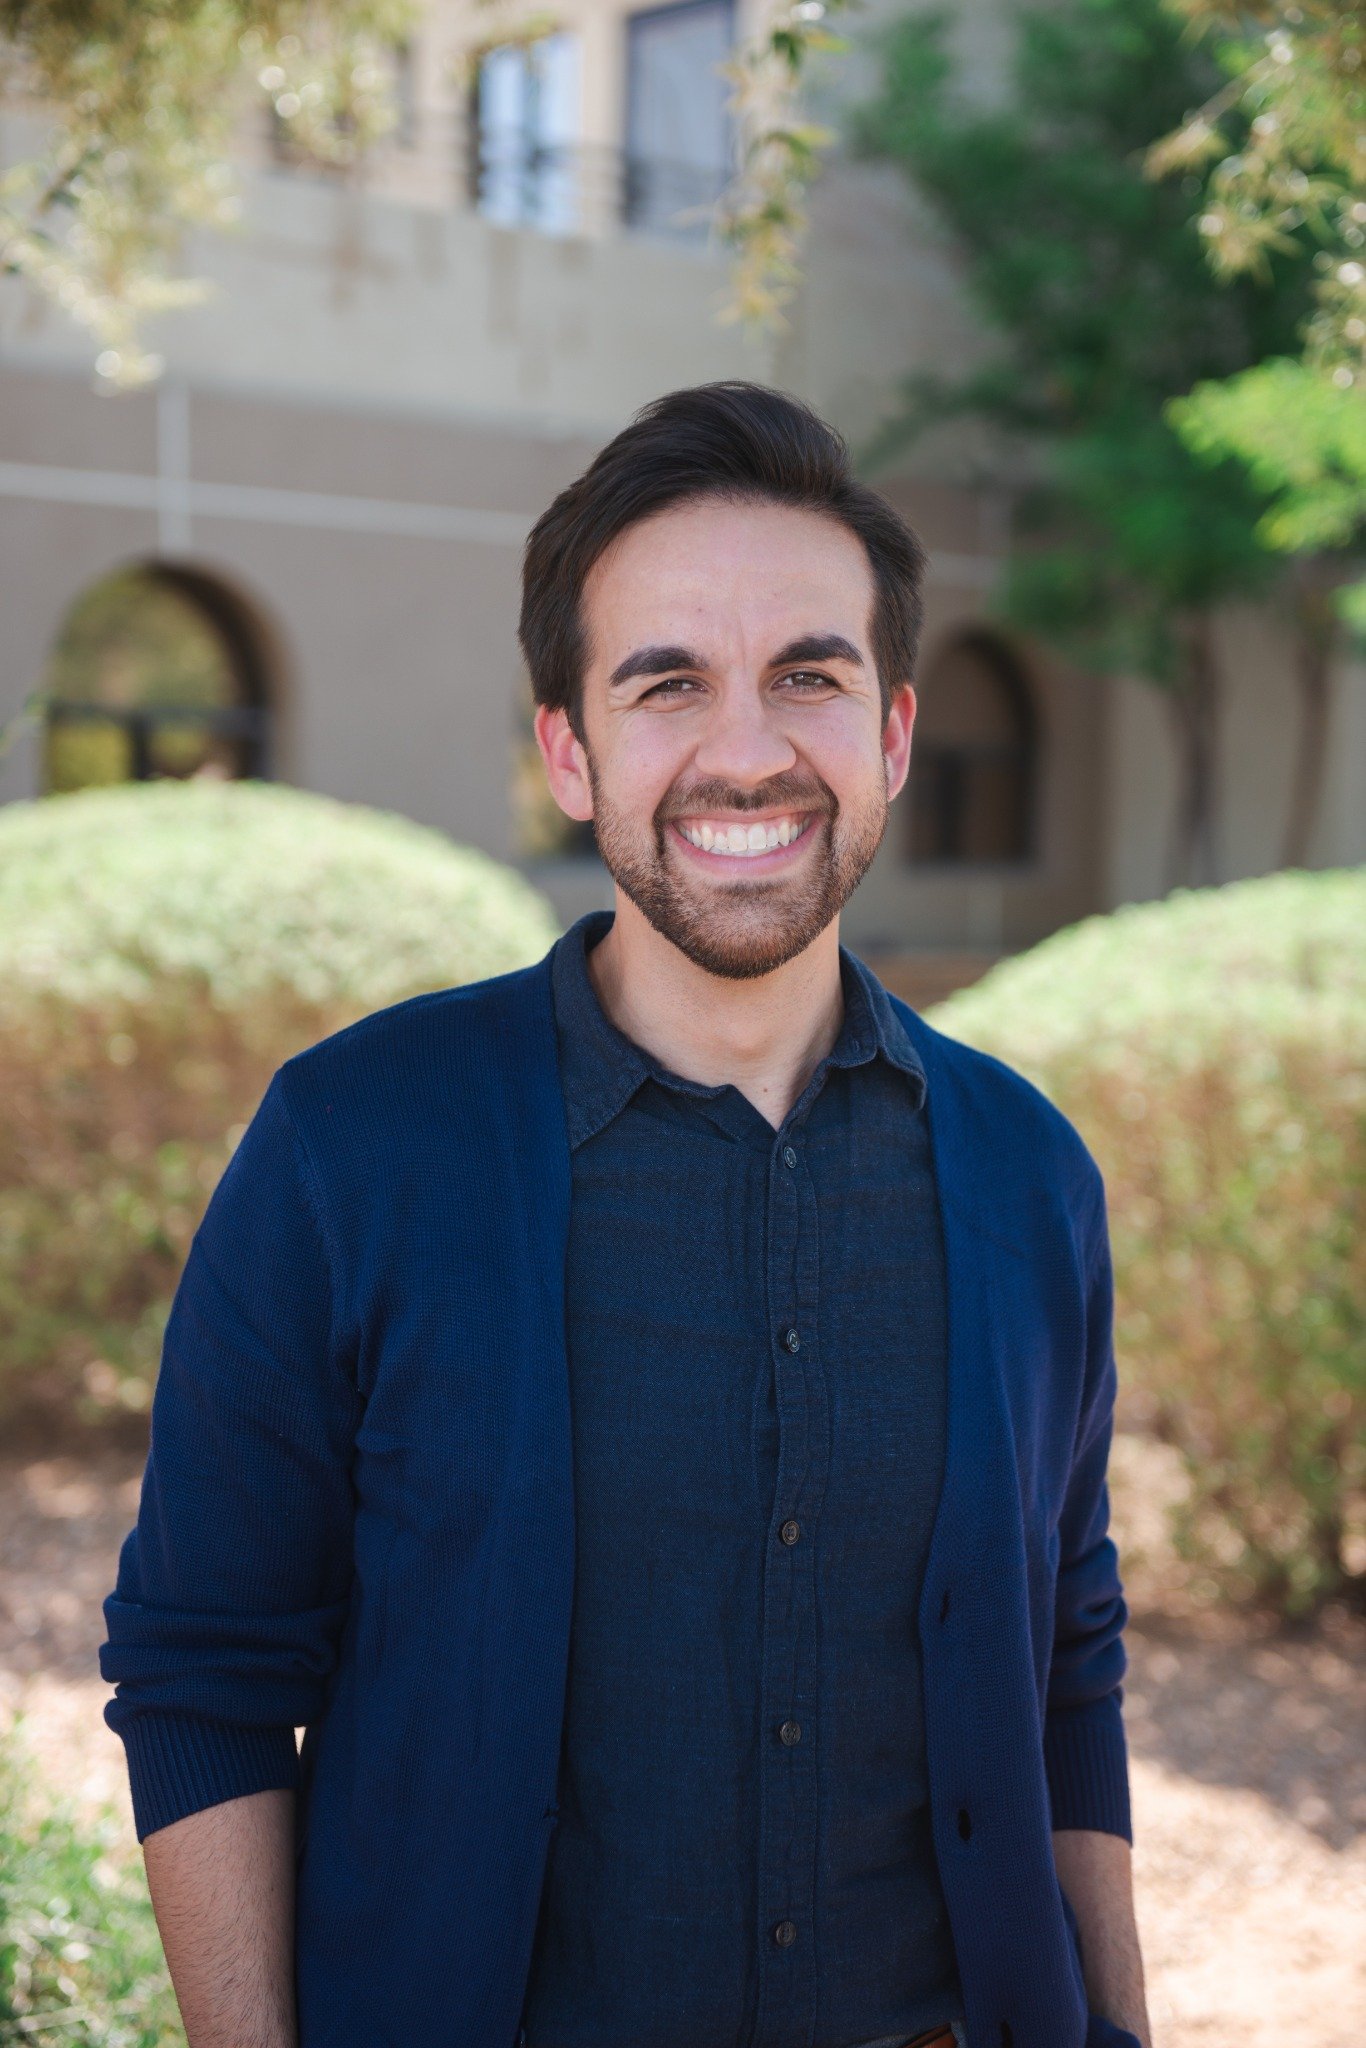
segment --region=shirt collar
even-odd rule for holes
[[[611,928],[615,912],[603,909],[582,915],[552,947],[552,986],[569,1141],[573,1150],[606,1126],[649,1077],[681,1093],[709,1099],[720,1095],[728,1084],[705,1084],[677,1075],[623,1033],[604,1012],[587,969],[587,953]],[[880,1056],[908,1078],[917,1110],[924,1104],[927,1085],[924,1067],[882,984],[867,966],[841,944],[839,956],[845,1003],[844,1021],[826,1064],[852,1068]]]

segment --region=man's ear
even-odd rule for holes
[[[552,709],[543,705],[536,709],[533,726],[551,792],[559,808],[570,818],[582,822],[591,820],[593,813],[592,792],[585,749],[572,731],[564,708]]]
[[[883,730],[882,745],[886,770],[889,803],[904,786],[909,770],[912,732],[916,713],[917,701],[913,687],[907,681],[893,692],[888,716]]]

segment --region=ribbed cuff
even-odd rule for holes
[[[156,1710],[134,1714],[118,1730],[125,1744],[137,1841],[202,1808],[266,1789],[297,1789],[300,1770],[293,1728],[242,1726]]]
[[[1051,1710],[1044,1730],[1044,1757],[1051,1802],[1053,1830],[1080,1829],[1111,1833],[1133,1842],[1126,1741],[1119,1699],[1114,1695],[1082,1707]]]

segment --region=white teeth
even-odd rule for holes
[[[738,824],[714,827],[706,821],[699,826],[683,825],[679,828],[690,843],[701,850],[731,855],[750,856],[793,843],[800,837],[808,821],[794,822],[784,820],[777,824],[753,824],[748,827]]]

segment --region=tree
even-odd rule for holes
[[[885,457],[948,417],[976,417],[997,435],[1003,461],[1023,470],[1017,540],[1000,600],[1007,616],[1093,667],[1134,670],[1162,691],[1175,725],[1182,781],[1170,868],[1172,881],[1215,879],[1214,756],[1219,677],[1212,618],[1221,603],[1266,591],[1268,559],[1255,534],[1261,504],[1241,464],[1198,460],[1164,417],[1164,406],[1203,379],[1225,378],[1287,348],[1308,308],[1301,265],[1273,251],[1264,277],[1217,283],[1190,218],[1192,190],[1145,177],[1145,151],[1222,82],[1212,53],[1190,41],[1158,0],[1064,0],[1020,14],[1009,97],[1003,106],[974,106],[956,90],[943,17],[901,20],[881,37],[881,89],[856,118],[856,145],[901,167],[956,246],[968,299],[982,318],[991,347],[982,365],[956,378],[921,377],[906,384],[904,407],[871,451]]]
[[[730,103],[739,138],[738,165],[714,212],[719,238],[732,252],[731,290],[721,317],[740,320],[756,332],[772,332],[787,324],[784,309],[798,288],[802,273],[802,248],[807,224],[806,191],[819,175],[827,152],[836,139],[834,131],[811,120],[805,110],[805,90],[812,58],[844,51],[849,46],[828,25],[860,0],[782,0],[766,14],[763,24],[723,69],[734,87]]]
[[[1300,740],[1283,850],[1285,864],[1304,864],[1327,760],[1330,665],[1341,621],[1366,638],[1366,581],[1344,583],[1343,562],[1366,534],[1366,137],[1366,23],[1355,0],[1308,0],[1298,7],[1258,4],[1233,13],[1215,0],[1170,0],[1195,28],[1213,36],[1226,78],[1218,91],[1148,152],[1150,175],[1203,171],[1208,185],[1197,223],[1216,275],[1230,278],[1266,274],[1270,255],[1303,250],[1306,232],[1321,245],[1313,259],[1314,295],[1299,357],[1274,359],[1226,380],[1203,382],[1167,410],[1175,430],[1196,455],[1215,462],[1238,459],[1267,507],[1256,532],[1266,548],[1294,557],[1291,579],[1302,621],[1298,673],[1301,696]]]
[[[413,0],[0,0],[0,94],[46,129],[34,151],[0,175],[0,273],[23,275],[89,330],[100,345],[99,373],[115,386],[144,382],[161,367],[138,338],[145,317],[202,296],[202,287],[173,273],[179,239],[190,225],[227,225],[238,212],[229,154],[234,127],[254,98],[270,103],[292,150],[339,168],[353,165],[393,118],[387,58],[414,16]]]
[[[1255,0],[1233,9],[1222,0],[1166,0],[1173,12],[1214,43],[1223,79],[1205,101],[1147,153],[1150,175],[1203,170],[1209,177],[1198,225],[1213,265],[1222,276],[1267,275],[1270,255],[1305,253],[1304,227],[1319,241],[1314,312],[1305,336],[1307,360],[1344,390],[1358,385],[1366,365],[1366,164],[1366,16],[1358,0],[1302,0],[1295,6]]]

